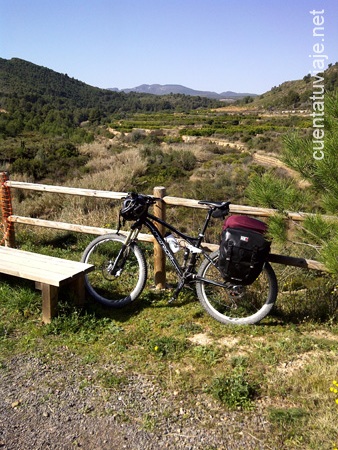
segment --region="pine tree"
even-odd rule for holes
[[[285,138],[285,146],[283,156],[284,161],[287,165],[301,174],[303,178],[310,182],[315,192],[318,199],[318,203],[326,213],[337,215],[338,205],[338,150],[337,146],[338,140],[338,90],[325,96],[325,108],[324,133],[323,139],[324,143],[322,158],[316,159],[314,153],[314,143],[312,138],[305,139],[296,134],[290,135]],[[331,222],[328,228],[323,218],[319,216],[315,219],[304,222],[304,230],[307,230],[307,238],[319,242],[322,247],[320,255],[323,262],[333,273],[338,274],[338,221]]]
[[[317,194],[323,207],[327,212],[336,214],[338,207],[338,157],[337,153],[338,133],[338,91],[325,95],[325,114],[324,127],[320,129],[324,134],[323,138],[324,148],[320,151],[316,149],[313,137],[305,139],[296,134],[289,135],[284,139],[285,145],[283,159],[286,164],[291,168],[299,172],[303,178],[310,182]]]

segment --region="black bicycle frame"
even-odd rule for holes
[[[202,229],[197,238],[185,234],[177,229],[173,226],[159,218],[147,212],[146,216],[139,219],[131,225],[131,231],[140,230],[144,224],[149,230],[163,250],[174,268],[180,279],[179,288],[175,291],[179,292],[183,286],[186,278],[185,275],[189,276],[193,275],[192,280],[204,282],[218,286],[224,287],[224,284],[213,280],[203,278],[193,274],[193,270],[196,264],[198,253],[193,253],[191,256],[188,267],[182,269],[174,255],[165,242],[165,241],[157,227],[153,222],[159,223],[182,238],[194,247],[199,248],[204,257],[213,263],[207,252],[200,247],[213,212],[217,208],[210,208],[208,212]],[[129,237],[133,240],[131,233]],[[123,248],[120,252],[124,252]],[[129,245],[127,242],[125,245]]]
[[[151,232],[171,262],[182,282],[181,287],[183,286],[185,277],[183,271],[175,257],[171,251],[167,246],[161,234],[155,224],[150,221],[149,218],[157,222],[162,224],[172,231],[174,232],[194,246],[200,248],[204,235],[206,229],[211,216],[212,211],[209,211],[203,229],[203,233],[200,233],[198,238],[194,238],[185,234],[158,218],[148,213],[147,218],[142,222]],[[190,276],[197,260],[197,253],[193,253],[190,260],[186,273]],[[193,279],[196,281],[203,281],[214,285],[223,287],[225,284],[213,280],[207,279],[194,275]],[[212,262],[208,254],[202,249],[203,256]]]
[[[181,279],[184,277],[184,273],[182,269],[177,260],[171,251],[167,246],[160,232],[157,227],[153,222],[156,222],[162,225],[182,238],[190,244],[196,248],[200,248],[204,237],[204,235],[211,217],[212,209],[210,209],[207,214],[207,216],[203,228],[199,234],[197,238],[184,234],[173,226],[159,218],[153,215],[148,212],[146,218],[140,221],[144,225],[149,229],[151,233],[155,238],[158,243],[161,247]],[[197,259],[197,253],[193,253],[190,260],[188,270],[189,273],[193,269],[196,263]],[[206,256],[205,252],[201,249],[203,254]]]

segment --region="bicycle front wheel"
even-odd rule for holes
[[[218,269],[218,265],[219,251],[209,254],[211,260],[205,259],[202,263],[197,275],[206,281],[197,281],[196,288],[198,298],[202,306],[210,315],[221,323],[243,325],[257,323],[269,314],[277,298],[277,280],[274,272],[270,264],[266,263],[261,274],[251,285],[244,286],[240,285],[234,285],[224,281]],[[222,283],[222,287],[211,283],[212,281]]]
[[[107,234],[94,239],[87,247],[84,252],[81,261],[95,266],[95,270],[85,275],[85,285],[88,292],[95,300],[104,305],[117,308],[125,306],[135,300],[141,293],[145,285],[147,277],[147,268],[145,258],[140,248],[133,242],[126,249],[124,244],[126,240],[124,236],[116,234]],[[116,264],[116,257],[120,258]],[[125,251],[121,253],[124,247]]]

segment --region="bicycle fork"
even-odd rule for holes
[[[119,277],[121,275],[127,259],[129,255],[130,248],[130,244],[136,239],[141,229],[136,229],[131,229],[116,258],[113,262],[110,260],[106,268],[107,274],[111,276]]]

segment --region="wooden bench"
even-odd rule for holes
[[[9,247],[0,246],[0,272],[9,275],[35,281],[36,288],[42,290],[42,319],[44,323],[50,323],[52,318],[55,317],[58,300],[58,292],[60,287],[68,283],[73,291],[76,304],[79,305],[84,304],[85,296],[84,275],[94,269],[93,265],[63,259],[35,253],[24,251]]]

